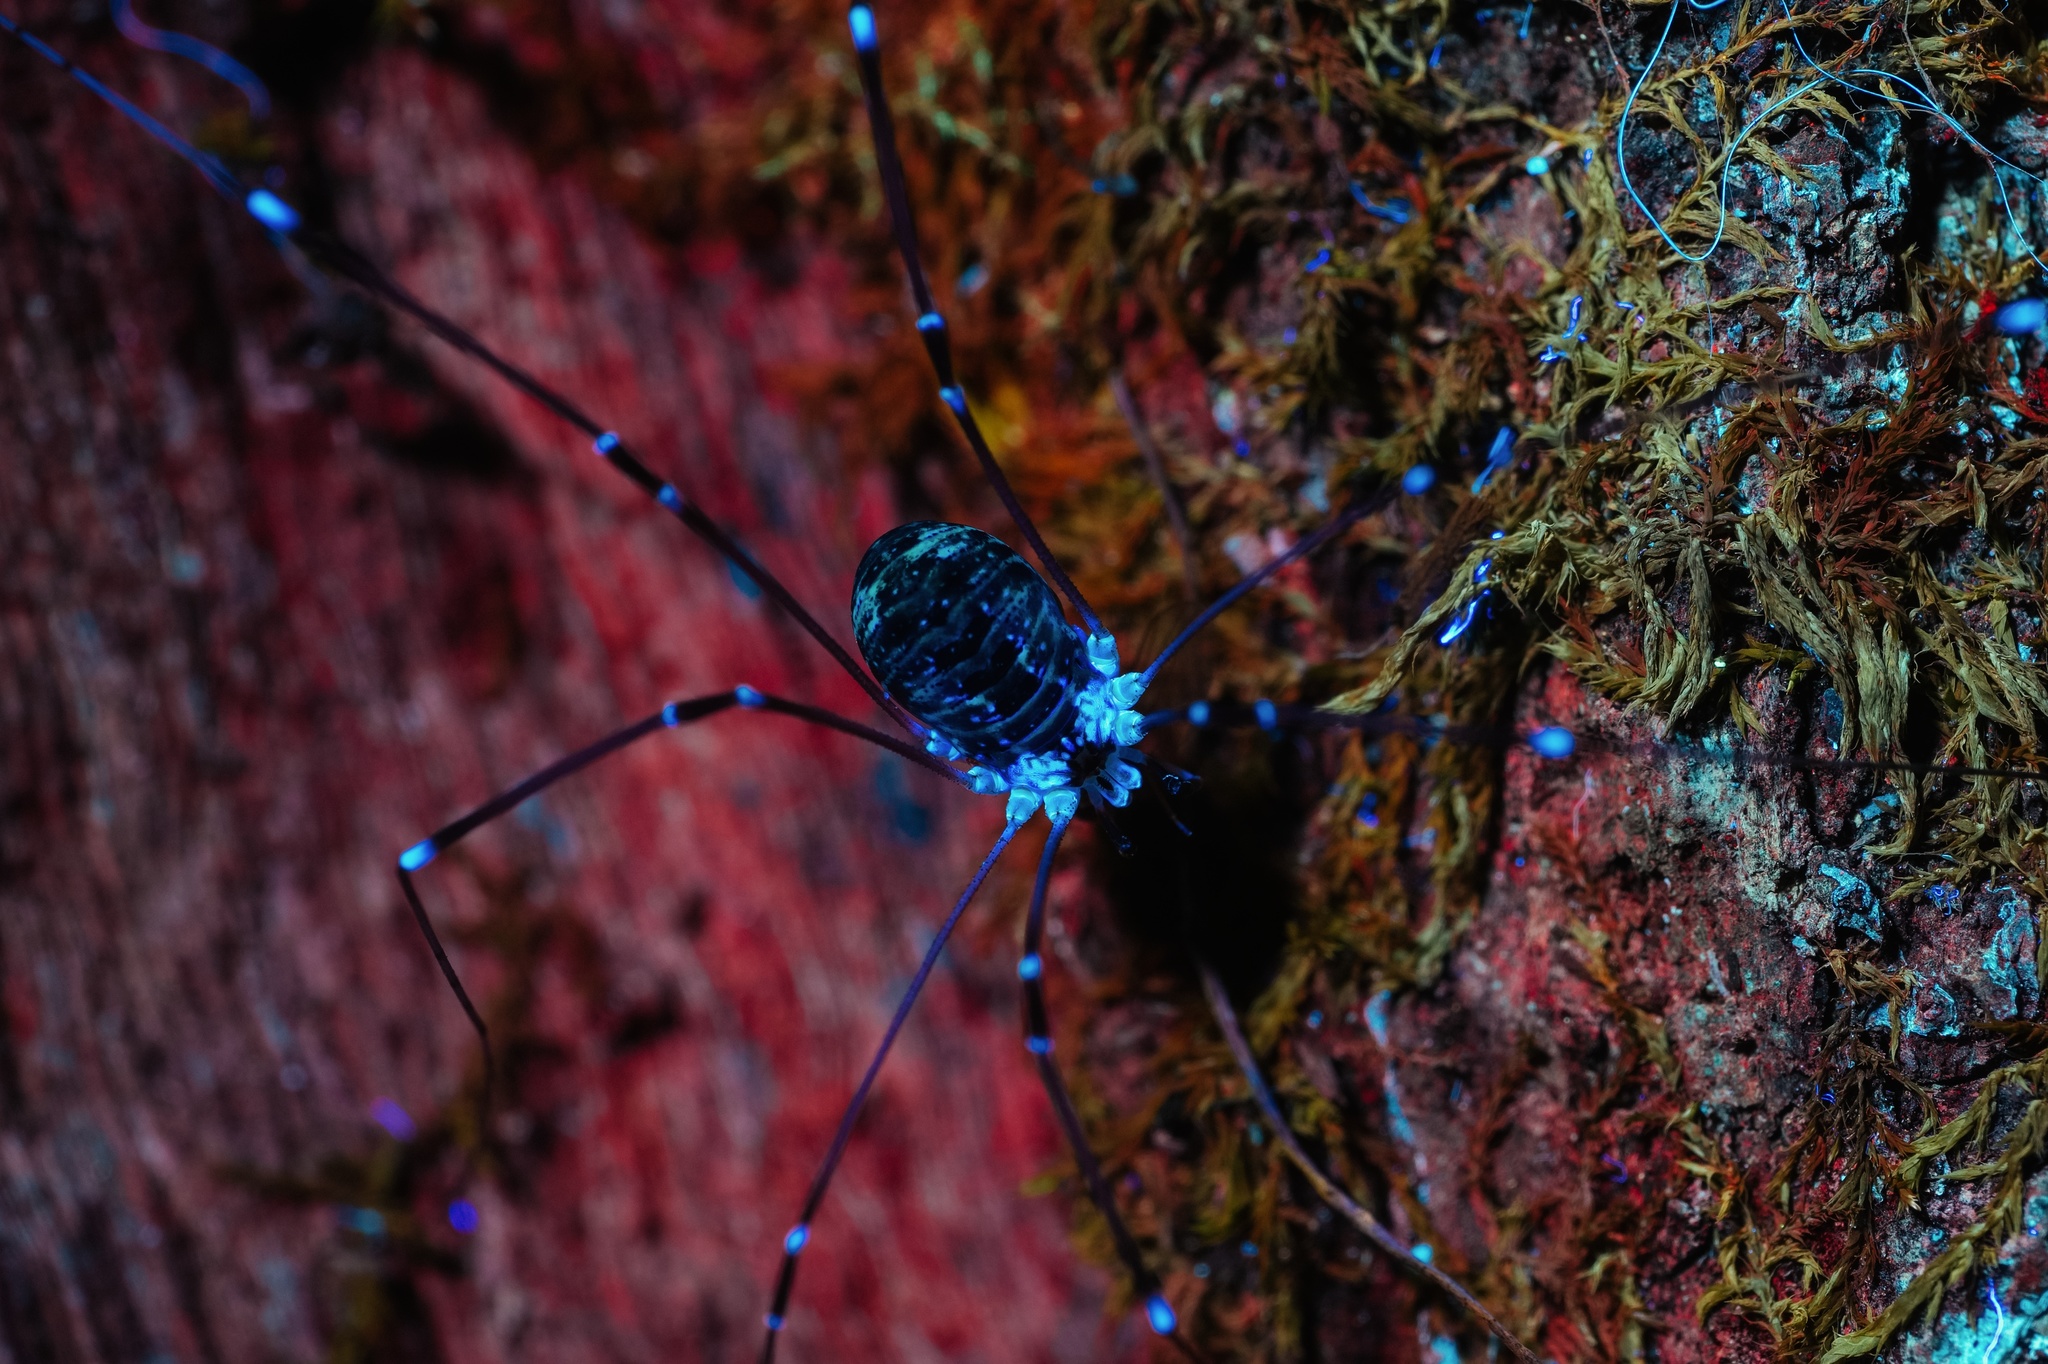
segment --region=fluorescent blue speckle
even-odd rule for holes
[[[1563,759],[1569,757],[1575,749],[1575,737],[1569,730],[1558,726],[1550,726],[1539,729],[1529,736],[1530,746],[1541,756],[1553,759]]]
[[[1995,315],[1995,324],[1999,330],[2009,335],[2026,335],[2038,332],[2048,325],[2048,301],[2035,298],[2013,300],[2000,308]]]
[[[1029,981],[1038,979],[1042,975],[1043,967],[1042,958],[1036,953],[1029,953],[1020,959],[1017,969],[1018,977],[1022,980]]]
[[[480,1216],[477,1208],[470,1200],[459,1198],[454,1200],[448,1205],[447,1216],[450,1226],[457,1232],[464,1235],[474,1234],[480,1226]]]
[[[297,211],[268,189],[259,188],[250,192],[245,201],[246,210],[266,227],[276,232],[288,234],[297,230],[302,222]]]
[[[736,563],[728,561],[726,565],[730,581],[743,596],[750,600],[759,600],[763,594],[762,589],[758,583]]]
[[[619,449],[621,441],[615,432],[605,432],[593,441],[593,450],[597,454],[606,458]]]
[[[1275,705],[1270,699],[1260,698],[1255,702],[1254,711],[1257,722],[1261,729],[1270,733],[1277,728],[1277,713]]]
[[[765,1314],[764,1323],[767,1329],[772,1332],[778,1332],[784,1327],[784,1317],[774,1313]],[[855,13],[864,13],[864,10],[857,9]]]
[[[1033,1035],[1026,1038],[1026,1049],[1035,1055],[1048,1055],[1052,1050],[1052,1040],[1047,1036]]]
[[[421,841],[404,851],[399,858],[399,867],[408,872],[417,871],[432,862],[436,857],[438,850],[433,840],[429,838]]]
[[[375,1210],[361,1207],[344,1207],[338,1210],[339,1219],[343,1225],[367,1237],[378,1237],[384,1234],[386,1227],[384,1216]]]
[[[680,721],[679,703],[672,702],[665,705],[662,710],[661,715],[664,724],[669,727],[675,727]]]
[[[1197,701],[1188,706],[1186,714],[1189,722],[1197,727],[1206,726],[1211,716],[1211,707],[1207,701]]]
[[[680,513],[684,505],[683,500],[679,492],[673,485],[665,484],[657,495],[657,500],[660,505],[672,513]]]
[[[1424,1263],[1430,1263],[1433,1259],[1433,1249],[1426,1243],[1418,1243],[1412,1249],[1412,1254],[1415,1259]]]
[[[1324,1014],[1319,1010],[1314,1010],[1307,1017],[1307,1025],[1312,1029],[1319,1029],[1324,1021]]]
[[[1314,273],[1330,262],[1332,252],[1327,247],[1321,250],[1304,265],[1304,273]]]
[[[945,330],[945,323],[943,317],[935,311],[922,314],[918,318],[916,324],[918,330],[925,333]]]
[[[1548,173],[1551,168],[1550,163],[1547,158],[1541,155],[1537,155],[1529,158],[1525,165],[1526,172],[1533,177],[1539,177]]]
[[[1146,1311],[1149,1324],[1156,1333],[1163,1336],[1172,1334],[1177,1326],[1177,1317],[1172,1307],[1162,1295],[1154,1294],[1147,1299]]]
[[[373,1101],[370,1110],[370,1117],[391,1136],[400,1141],[411,1141],[417,1134],[416,1126],[404,1108],[391,1098],[381,1096]]]
[[[786,1234],[783,1246],[786,1254],[795,1255],[805,1247],[809,1238],[809,1230],[807,1224],[798,1224]]]
[[[1401,484],[1402,490],[1409,495],[1419,495],[1426,492],[1434,486],[1437,481],[1437,475],[1433,467],[1426,464],[1418,464],[1408,469],[1402,477]]]
[[[1459,614],[1439,635],[1438,644],[1447,646],[1463,635],[1475,621],[1480,599],[1476,598],[1467,602]]]
[[[1242,1255],[1248,1258],[1255,1258],[1258,1253],[1258,1247],[1255,1242],[1248,1240],[1242,1242],[1239,1249]]]
[[[765,698],[762,693],[748,685],[742,684],[734,688],[734,700],[743,708],[754,709],[761,708],[765,703]]]
[[[855,5],[849,11],[849,25],[856,50],[869,53],[875,49],[877,42],[875,19],[871,9],[865,5]],[[771,1320],[770,1329],[780,1329],[780,1320]]]
[[[941,387],[940,394],[941,398],[956,415],[965,415],[967,408],[964,392],[960,388],[953,386]]]

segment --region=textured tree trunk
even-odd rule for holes
[[[461,1184],[475,1141],[479,1049],[406,914],[392,870],[397,850],[516,779],[672,699],[748,683],[872,719],[872,706],[801,634],[607,468],[571,430],[446,348],[335,289],[308,289],[250,221],[136,129],[12,42],[0,48],[0,472],[0,983],[0,1353],[15,1364],[183,1359],[740,1359],[754,1352],[780,1239],[898,990],[995,829],[991,814],[897,760],[779,718],[734,714],[648,741],[545,795],[422,874],[424,898],[493,1026],[503,1069],[491,1151]],[[468,80],[411,51],[322,36],[313,10],[270,53],[300,73],[277,126],[286,190],[422,296],[591,408],[730,526],[843,638],[852,564],[896,515],[882,481],[843,473],[832,441],[770,393],[778,367],[839,362],[859,340],[835,330],[842,270],[831,250],[706,223],[682,246],[654,244],[574,174],[546,172]],[[1059,1205],[1018,1191],[1053,1156],[1055,1135],[1016,1037],[1008,945],[1020,883],[1006,872],[987,891],[894,1058],[807,1255],[787,1344],[792,1359],[1111,1358],[1101,1275],[1073,1259]],[[675,120],[717,116],[720,76],[757,81],[745,30],[681,5],[609,40],[647,64]],[[43,7],[17,17],[187,130],[236,98],[196,68],[122,45],[104,20]],[[149,16],[223,42],[246,30],[242,12],[178,6]],[[480,1205],[481,1229],[465,1239],[441,1211],[460,1192]]]

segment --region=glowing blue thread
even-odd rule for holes
[[[919,316],[916,322],[916,326],[920,333],[943,331],[946,325],[942,316],[936,312],[928,312]]]
[[[734,700],[743,708],[754,709],[760,708],[766,703],[763,694],[750,686],[742,684],[734,688]]]
[[[480,1212],[471,1201],[463,1198],[457,1198],[448,1205],[447,1218],[451,1228],[462,1235],[472,1235],[480,1228]]]
[[[1318,271],[1330,261],[1332,253],[1328,247],[1321,250],[1304,265],[1304,273],[1314,273]]]
[[[371,1104],[370,1115],[374,1121],[396,1140],[410,1142],[417,1134],[416,1125],[404,1108],[391,1098],[380,1096]]]
[[[1266,698],[1259,698],[1254,705],[1255,717],[1261,729],[1271,733],[1277,728],[1277,711],[1273,702]]]
[[[422,840],[403,852],[399,859],[400,868],[408,872],[417,871],[432,862],[437,855],[438,849],[432,838]]]
[[[1553,346],[1546,345],[1543,351],[1539,353],[1537,359],[1539,363],[1553,363],[1564,358],[1567,354]]]
[[[1439,66],[1443,48],[1443,43],[1439,41],[1433,46],[1428,58],[1428,67],[1433,70]]]
[[[1995,1282],[1986,1284],[1987,1294],[1998,1318],[1998,1324],[1991,1343],[1987,1348],[1984,1357],[1984,1364],[1989,1364],[2003,1335],[2006,1325],[2006,1313],[1999,1298]]]
[[[593,451],[600,456],[608,458],[620,448],[621,442],[616,433],[608,431],[600,435],[593,443]]]
[[[1207,701],[1198,701],[1189,705],[1186,712],[1189,722],[1197,727],[1205,727],[1209,721],[1211,716],[1211,707]]]
[[[1460,613],[1454,620],[1438,637],[1438,644],[1449,645],[1466,632],[1474,621],[1479,604],[1479,599],[1475,598],[1466,604]]]
[[[1403,491],[1410,495],[1420,495],[1430,490],[1437,481],[1437,474],[1432,466],[1425,464],[1418,464],[1409,468],[1402,476],[1401,485]]]
[[[296,210],[268,189],[259,188],[250,192],[244,201],[245,209],[262,224],[273,231],[288,235],[299,228],[302,220]]]
[[[1513,427],[1501,426],[1490,446],[1487,463],[1473,482],[1471,490],[1474,496],[1482,492],[1494,474],[1511,463],[1517,437]]]
[[[1146,1308],[1148,1322],[1155,1333],[1163,1336],[1173,1334],[1177,1325],[1177,1317],[1172,1307],[1162,1295],[1154,1294],[1147,1299]]]
[[[239,88],[247,101],[252,117],[259,119],[267,117],[271,109],[271,99],[263,82],[249,69],[220,50],[190,35],[154,27],[135,14],[129,0],[113,0],[112,15],[119,30],[125,38],[141,47],[191,60]]]
[[[1384,204],[1375,203],[1359,182],[1351,181],[1349,187],[1353,198],[1368,214],[1398,225],[1403,225],[1411,221],[1412,214],[1410,206],[1405,199],[1395,198]]]
[[[1525,164],[1525,170],[1531,177],[1540,177],[1549,173],[1551,166],[1549,161],[1546,157],[1539,154],[1530,157]]]
[[[876,23],[872,12],[867,5],[854,5],[849,12],[849,23],[854,44],[858,51],[865,53],[874,51],[877,44]],[[779,1329],[779,1320],[771,1325],[771,1329]]]
[[[676,727],[680,722],[680,709],[678,703],[672,702],[665,705],[662,710],[661,717],[664,724],[669,727]]]
[[[1575,736],[1567,729],[1557,726],[1540,728],[1529,736],[1528,741],[1533,750],[1543,757],[1560,760],[1569,757],[1575,749]]]
[[[2034,298],[2013,300],[2000,308],[1995,315],[1995,327],[2006,335],[2027,335],[2039,332],[2048,324],[2048,301]]]
[[[1019,979],[1026,981],[1036,980],[1042,975],[1043,965],[1041,957],[1036,953],[1030,953],[1022,957],[1018,963],[1017,972]]]
[[[1041,1035],[1033,1035],[1026,1038],[1026,1047],[1032,1054],[1041,1056],[1049,1054],[1052,1050],[1052,1041],[1050,1037]]]
[[[810,1232],[807,1225],[799,1223],[786,1234],[783,1245],[786,1254],[794,1255],[800,1252],[808,1242]]]
[[[1484,583],[1489,575],[1493,560],[1489,558],[1482,561],[1474,570],[1473,579],[1474,584]]]
[[[964,391],[955,386],[945,386],[940,389],[940,397],[957,416],[966,416],[967,407]]]

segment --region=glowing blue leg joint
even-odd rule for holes
[[[1030,820],[1038,811],[1043,803],[1039,795],[1034,792],[1018,789],[1010,792],[1006,806],[1006,821],[1013,825],[1020,825]]]
[[[684,505],[684,500],[677,489],[671,484],[664,484],[656,496],[659,504],[672,513],[680,513]]]
[[[865,53],[875,51],[877,44],[877,36],[875,20],[872,10],[864,4],[856,4],[849,10],[849,25],[856,50]]]
[[[807,1224],[799,1223],[786,1234],[783,1246],[786,1254],[793,1255],[797,1254],[806,1246],[810,1234]]]
[[[678,703],[672,702],[664,705],[661,715],[664,724],[669,727],[676,727],[680,722],[680,711]]]
[[[748,685],[742,684],[734,688],[733,697],[740,707],[750,709],[758,709],[765,705],[765,698],[762,693]]]
[[[1575,737],[1569,730],[1558,726],[1550,726],[1538,730],[1530,735],[1528,741],[1531,747],[1540,755],[1547,758],[1560,760],[1569,757],[1575,749]]]
[[[600,456],[608,458],[620,448],[621,443],[620,439],[616,433],[607,431],[599,436],[593,443],[593,451]]]
[[[1107,632],[1088,636],[1085,647],[1091,666],[1104,677],[1115,678],[1120,670],[1119,650],[1115,638]]]
[[[938,312],[929,312],[921,315],[917,318],[916,325],[919,333],[928,333],[945,331],[946,325],[943,318]]]
[[[1025,1045],[1032,1054],[1041,1056],[1050,1054],[1053,1049],[1052,1039],[1048,1036],[1038,1035],[1027,1036]]]
[[[1065,826],[1077,815],[1080,798],[1079,792],[1070,788],[1046,793],[1043,798],[1043,806],[1048,819],[1056,826]]]
[[[244,202],[245,209],[261,224],[272,231],[287,235],[299,229],[302,220],[297,211],[271,191],[259,188],[250,192]]]
[[[1177,1326],[1177,1317],[1172,1307],[1163,1295],[1154,1293],[1146,1300],[1146,1312],[1149,1325],[1155,1333],[1164,1336],[1172,1335]]]
[[[1043,961],[1038,953],[1029,953],[1020,959],[1017,969],[1019,980],[1030,981],[1040,978],[1043,971]]]
[[[764,1318],[765,1328],[771,1332],[778,1332],[784,1328],[784,1319],[781,1315],[773,1313],[767,1313]]]
[[[957,416],[966,416],[967,404],[963,390],[956,386],[945,386],[940,389],[940,397]]]
[[[431,837],[420,841],[403,852],[399,858],[399,867],[408,872],[418,871],[433,861],[440,851]]]

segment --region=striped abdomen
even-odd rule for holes
[[[937,522],[914,522],[887,532],[868,549],[857,571],[851,614],[857,645],[877,679],[908,710],[977,760],[1001,771],[1021,756],[1055,752],[1074,728],[1078,698],[1094,676],[1078,632],[1067,623],[1052,591],[1025,561],[998,538],[969,527]]]

